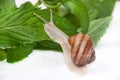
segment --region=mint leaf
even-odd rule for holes
[[[11,47],[22,45],[27,43],[31,43],[35,41],[39,41],[49,39],[45,32],[44,31],[43,25],[38,18],[37,18],[32,14],[36,11],[35,10],[32,4],[30,3],[26,3],[19,8],[15,10],[10,10],[9,8],[7,12],[7,9],[6,11],[2,11],[2,14],[0,14],[0,39],[1,37],[0,42],[0,48],[13,48]]]
[[[57,44],[51,41],[47,35],[44,30],[43,22],[35,16],[33,14],[34,12],[42,16],[49,21],[50,17],[50,11],[48,9],[42,10],[34,7],[31,3],[28,2],[22,5],[21,6],[21,7],[13,9],[7,9],[2,11],[0,15],[0,47],[1,49],[5,49],[7,54],[7,61],[10,63],[16,62],[23,59],[31,53],[31,52],[34,48],[32,44],[39,43],[38,45],[40,45],[44,48],[45,47],[47,49],[60,50],[60,46]],[[60,17],[54,13],[53,16],[54,21],[55,25],[59,27],[60,29],[70,36],[77,33],[76,32],[77,28],[66,19],[62,17]],[[64,23],[65,21],[66,23],[66,24]],[[54,47],[49,47],[52,46]],[[47,47],[46,45],[47,43]]]
[[[57,27],[68,35],[71,36],[77,33],[77,29],[75,25],[70,22],[70,21],[63,17],[58,16],[56,13],[53,13],[53,21],[54,23]],[[47,10],[42,10],[39,12],[35,12],[40,15],[48,21],[50,21],[50,13],[49,9],[45,9]],[[41,21],[40,19],[39,21]],[[42,24],[44,24],[43,22]],[[39,10],[38,9],[38,11],[39,11]],[[39,26],[40,26],[40,25],[39,24]]]
[[[10,49],[6,49],[7,57],[7,62],[11,63],[20,61],[21,60],[25,58],[31,53],[35,46],[35,44],[28,44],[14,48]]]
[[[75,25],[74,25],[68,20],[62,17],[60,17],[56,15],[53,13],[54,17],[53,15],[53,21],[56,26],[65,33],[69,36],[71,36],[77,33],[77,29]],[[61,49],[60,45],[52,41],[53,42],[46,40],[44,41],[40,41],[37,45],[37,50],[38,48],[41,49],[45,49],[50,50],[51,49],[52,50],[61,51]],[[39,14],[39,15],[43,15],[41,16],[49,21],[50,19],[50,15],[47,15],[51,13],[49,13],[49,9],[46,13],[44,10],[40,13],[44,13],[43,14]]]
[[[1,29],[0,30],[0,47],[3,48],[3,47],[6,48],[10,48],[16,46],[22,45],[28,43],[33,43],[35,41],[39,41],[49,39],[48,37],[44,35],[46,33],[44,33],[43,29],[35,27],[27,26],[9,26],[9,27]],[[43,32],[44,34],[42,34]]]
[[[6,11],[3,11],[1,15],[0,16],[0,36],[1,38],[0,43],[0,47],[12,47],[16,45],[21,45],[25,43],[30,43],[36,41],[46,40],[50,40],[44,31],[44,27],[42,22],[35,16],[33,14],[34,12],[38,13],[38,14],[43,16],[45,19],[49,20],[50,15],[48,14],[50,14],[49,10],[41,10],[33,7],[33,5],[29,3],[26,3],[24,4],[19,8],[15,10],[11,11],[12,10],[8,11],[10,10]],[[56,25],[57,26],[67,34],[70,35],[72,35],[76,33],[76,29],[70,22],[63,18],[59,17],[56,14],[54,17],[54,22]],[[66,24],[63,23],[66,22]]]
[[[15,0],[0,0],[0,9],[3,10],[7,9],[10,8],[8,9],[16,8]]]
[[[79,0],[87,7],[90,19],[91,20],[95,19],[96,18],[102,18],[108,16],[110,16],[113,10],[116,0],[91,0],[93,1],[89,0]]]
[[[6,59],[7,55],[5,51],[2,49],[0,49],[0,61],[4,61],[2,60]]]
[[[107,28],[108,27],[110,22],[112,18],[111,16],[109,17],[102,18],[95,20],[94,20],[90,22],[90,26],[88,32],[88,36],[89,34],[92,38],[95,44],[96,45],[105,32]]]
[[[60,17],[54,13],[53,14],[53,21],[56,26],[65,33],[69,36],[71,36],[77,33],[77,29],[75,25],[74,25],[68,20],[62,17]],[[38,43],[36,48],[39,49],[37,48],[41,49],[45,49],[46,50],[47,49],[48,50],[52,49],[50,50],[61,51],[61,49],[60,45],[52,41],[45,40],[43,41],[38,42]],[[41,16],[49,21],[50,19],[50,15],[47,14],[51,14],[50,13],[49,9],[47,12],[44,10],[43,9],[41,13],[43,14],[39,14],[38,12],[39,15],[43,15]]]
[[[37,49],[48,50],[61,51],[62,51],[61,46],[59,44],[52,41],[46,40],[38,42],[36,47],[34,48]]]
[[[77,19],[79,23],[81,25],[78,27],[81,27],[82,33],[85,33],[83,34],[87,33],[89,26],[89,20],[88,13],[86,7],[82,4],[80,0],[66,0],[66,2],[64,3],[66,7],[71,11],[69,12],[75,16],[76,17],[72,20],[75,20]],[[72,17],[71,15],[70,17]],[[76,19],[75,19],[75,18],[76,18]]]

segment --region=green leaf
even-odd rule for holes
[[[44,18],[49,19],[50,15],[49,10],[42,10],[42,11],[38,9],[34,9],[34,7],[29,3],[27,3],[23,5],[19,8],[15,10],[10,13],[10,11],[6,12],[2,15],[0,15],[0,35],[1,39],[0,42],[0,47],[12,47],[16,45],[20,45],[24,43],[30,43],[36,41],[46,40],[50,40],[44,31],[43,23],[35,16],[32,14],[35,12],[43,16]],[[63,18],[61,18],[56,15],[54,17],[54,23],[62,30],[67,34],[70,35],[72,35],[76,33],[76,29],[70,22]],[[66,22],[66,24],[63,23]],[[8,16],[5,16],[6,15]]]
[[[53,13],[53,21],[56,26],[65,33],[69,36],[71,36],[77,33],[77,29],[75,25],[70,22],[70,21],[63,17],[59,17],[56,13]],[[48,10],[43,10],[40,12],[36,12],[37,14],[42,16],[42,17],[48,21],[50,21],[50,11]],[[39,21],[40,21],[40,20],[39,19]],[[44,23],[43,22],[43,24],[44,24]]]
[[[116,0],[91,0],[93,1],[89,0],[79,0],[87,7],[90,19],[91,20],[95,19],[96,18],[102,18],[108,16],[110,16],[113,10]]]
[[[63,4],[70,10],[71,15],[72,14],[77,18],[75,19],[75,18],[71,20],[75,20],[77,19],[80,25],[79,27],[81,27],[82,33],[85,33],[83,34],[87,33],[89,26],[89,20],[88,13],[86,7],[82,4],[80,0],[65,0],[67,1]],[[69,17],[73,18],[71,16]]]
[[[62,17],[56,16],[58,15],[53,14],[53,21],[56,26],[65,33],[69,36],[71,36],[77,33],[77,27],[76,29],[75,25],[71,24],[68,20]],[[56,43],[52,41],[44,40],[45,41],[40,41],[38,45],[37,43],[37,48],[41,49],[50,50],[51,49],[52,50],[61,51],[61,47]],[[46,12],[44,10],[42,11],[44,15],[40,14],[38,15],[43,15],[41,16],[49,21],[50,19],[50,15],[47,14],[51,14],[48,12],[50,11]]]
[[[61,51],[62,51],[61,46],[59,44],[52,41],[46,40],[38,42],[36,47],[34,48],[37,49],[48,50]]]
[[[47,36],[43,34],[45,34],[43,30],[43,29],[35,27],[27,26],[11,26],[9,27],[5,27],[7,28],[0,29],[0,47],[3,48],[11,48],[12,47],[21,45],[29,43],[33,43],[35,41],[39,41],[48,39],[50,38],[46,37]]]
[[[28,45],[21,46],[14,48],[10,49],[6,49],[7,57],[7,61],[8,63],[12,63],[17,62],[27,57],[29,57],[27,56],[31,53],[35,46],[35,44],[26,44]]]
[[[49,21],[50,17],[50,11],[47,9],[43,10],[36,8],[34,8],[32,4],[27,2],[27,3],[24,4],[20,7],[13,10],[8,9],[4,11],[3,10],[1,14],[0,15],[0,48],[4,49],[9,48],[13,48],[28,44],[36,42],[39,42],[45,40],[50,40],[48,36],[45,32],[44,29],[43,22],[34,15],[33,14],[34,12],[37,13],[42,16]],[[66,19],[62,17],[57,16],[54,12],[53,16],[54,22],[56,26],[57,26],[63,31],[70,36],[76,34],[77,32],[76,33],[77,28]],[[47,44],[49,44],[48,47],[45,47],[49,49],[49,47],[50,46],[55,45],[57,45],[58,44],[54,43],[52,45],[49,43],[51,43],[50,41],[45,41],[47,42],[41,45],[43,46]],[[59,47],[57,46],[58,47],[56,48],[61,48]],[[65,21],[66,23],[66,24],[64,23]],[[54,47],[55,48],[56,46]]]
[[[65,33],[69,36],[71,36],[77,33],[77,28],[74,26],[76,25],[74,25],[69,21],[66,19],[62,17],[60,17],[54,13],[53,14],[53,21],[56,26]],[[52,50],[61,51],[61,47],[56,43],[46,40],[44,41],[40,41],[38,45],[37,43],[37,48],[50,50],[51,49]],[[40,15],[43,15],[41,16],[49,21],[50,19],[50,15],[47,14],[51,14],[50,13],[49,9],[46,13],[44,10],[40,13],[44,13],[42,14],[37,13]]]
[[[109,17],[102,18],[95,20],[94,20],[90,22],[90,26],[88,32],[88,36],[89,34],[92,38],[95,44],[96,45],[105,32],[107,28],[108,27],[110,22],[112,18],[111,16]]]
[[[33,43],[35,41],[39,41],[49,39],[45,32],[44,33],[44,29],[42,23],[43,22],[39,22],[41,21],[32,14],[36,11],[35,10],[32,4],[30,3],[25,3],[25,4],[20,7],[20,8],[13,10],[7,9],[9,10],[2,11],[2,14],[0,16],[0,47],[3,48],[11,48],[16,46],[23,45],[29,43]]]
[[[0,0],[0,9],[4,10],[10,8],[8,9],[16,8],[15,0]]]
[[[6,53],[3,49],[0,49],[0,61],[4,61],[2,60],[6,59],[7,54]]]

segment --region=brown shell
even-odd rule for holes
[[[90,63],[94,61],[95,59],[95,54],[93,42],[91,38],[90,37],[90,36],[83,34],[77,34],[73,36],[68,39],[68,41],[71,47],[71,56],[73,61],[75,65],[80,66],[85,66],[85,65]]]

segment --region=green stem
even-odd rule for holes
[[[43,4],[49,8],[54,9],[52,8],[57,8],[63,3],[59,2],[55,5],[51,5],[46,3],[42,0],[40,0]]]
[[[38,0],[36,4],[33,6],[36,8],[42,3],[40,2],[42,1]]]

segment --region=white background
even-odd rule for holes
[[[30,56],[22,61],[19,62],[14,64],[8,64],[6,61],[0,62],[0,80],[120,80],[120,2],[117,2],[114,10],[112,16],[113,14],[113,20],[112,20],[110,25],[106,32],[106,33],[101,39],[101,40],[96,48],[96,61],[88,67],[85,73],[86,74],[77,75],[69,71],[64,61],[63,54],[59,52],[50,51],[34,50],[32,54],[30,54]],[[17,5],[19,6],[19,5],[27,0],[16,0]],[[31,1],[33,4],[37,1],[32,0],[28,0]]]

